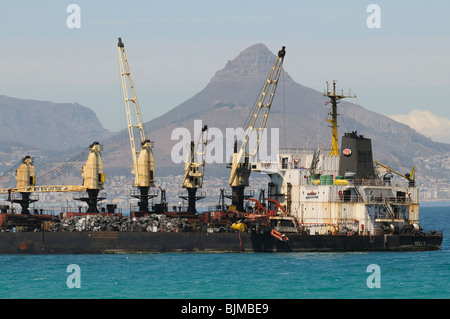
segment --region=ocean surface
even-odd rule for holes
[[[444,231],[444,241],[441,251],[411,252],[331,253],[231,254],[128,254],[106,255],[0,255],[0,299],[130,299],[306,299],[338,299],[342,298],[385,299],[426,299],[430,298],[449,299],[450,293],[450,202],[421,203],[421,226],[428,230],[434,229]]]

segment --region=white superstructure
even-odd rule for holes
[[[285,207],[288,213],[296,218],[300,225],[311,234],[343,233],[378,234],[382,232],[388,232],[401,231],[405,226],[412,225],[417,229],[419,224],[419,191],[417,187],[408,185],[393,185],[390,173],[377,169],[376,179],[354,179],[351,173],[346,176],[339,176],[339,168],[340,156],[323,155],[313,151],[298,151],[286,149],[280,151],[277,162],[263,163],[254,163],[253,170],[268,174],[271,180],[269,184],[269,198],[274,198]],[[311,169],[315,152],[316,154],[315,168]]]

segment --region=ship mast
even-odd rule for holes
[[[337,119],[338,114],[337,111],[337,105],[339,100],[345,98],[356,98],[356,95],[350,96],[350,92],[346,95],[344,95],[343,90],[336,91],[336,82],[334,79],[333,84],[333,89],[334,90],[330,91],[328,81],[326,82],[327,88],[323,95],[330,98],[332,104],[331,119],[325,119],[331,124],[332,132],[332,143],[331,150],[329,154],[331,156],[340,156],[339,148],[338,144]]]

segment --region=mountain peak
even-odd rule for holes
[[[274,56],[274,55],[268,48],[265,44],[261,43],[257,43],[257,44],[252,45],[240,53],[240,54],[238,57],[244,56],[243,57],[250,55],[255,55],[264,56],[262,55]]]
[[[215,76],[211,80],[211,82],[224,82],[240,80],[253,80],[266,77],[275,60],[276,55],[269,50],[267,46],[261,43],[257,43],[249,47],[243,51],[235,58],[227,63],[223,69],[216,72]]]

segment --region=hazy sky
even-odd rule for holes
[[[374,111],[387,115],[409,112],[414,109],[427,109],[439,116],[450,117],[450,104],[447,94],[450,84],[450,0],[418,1],[339,1],[264,1],[229,0],[223,1],[80,1],[2,1],[0,14],[1,46],[0,54],[2,69],[0,80],[0,95],[58,102],[77,102],[94,110],[105,127],[114,131],[125,128],[125,124],[117,50],[117,37],[123,37],[144,121],[163,114],[203,89],[214,73],[248,47],[256,43],[264,43],[275,53],[284,44],[287,52],[284,67],[294,80],[322,92],[326,81],[338,80],[338,86],[345,89],[351,88],[358,98],[352,101]],[[370,14],[366,10],[370,4],[378,4],[381,10],[381,27],[370,29],[365,22]],[[70,14],[66,12],[67,6],[73,3],[80,6],[80,28],[68,28],[66,21]]]

